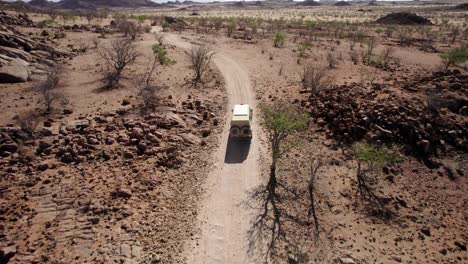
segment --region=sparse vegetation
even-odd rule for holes
[[[444,63],[445,69],[447,71],[450,67],[455,66],[460,63],[462,63],[468,60],[468,52],[466,49],[462,48],[458,48],[441,55],[442,58]]]
[[[205,73],[209,68],[212,56],[215,54],[211,47],[207,45],[200,45],[202,46],[197,46],[193,47],[191,51],[190,56],[192,67],[193,68],[195,72],[195,76],[192,83],[196,84],[202,81],[202,79]]]
[[[131,40],[125,39],[116,39],[111,42],[109,47],[105,46],[101,47],[98,51],[99,56],[104,60],[108,68],[105,74],[105,88],[112,89],[116,87],[119,83],[121,75],[123,71],[126,67],[134,62],[139,55],[134,44],[133,44]]]
[[[63,94],[58,90],[60,79],[60,74],[57,68],[48,68],[46,80],[39,84],[38,91],[41,96],[41,101],[44,106],[44,114],[50,114],[53,110],[56,104],[63,98]]]
[[[326,77],[325,70],[322,68],[317,67],[311,63],[309,63],[304,66],[302,76],[302,81],[304,89],[308,90],[309,91],[314,95],[318,94],[324,88],[329,85],[329,79]]]
[[[374,213],[387,218],[392,216],[375,192],[378,179],[376,176],[381,172],[383,164],[392,164],[400,162],[402,159],[396,151],[395,147],[391,148],[384,146],[379,146],[363,143],[359,143],[353,146],[355,156],[358,164],[356,175],[357,177],[357,193],[359,193],[362,200],[366,199],[376,211]],[[364,163],[366,166],[364,169]]]
[[[283,47],[285,39],[284,33],[282,32],[276,32],[274,37],[273,46],[277,48],[279,48]]]
[[[153,51],[156,56],[158,60],[161,65],[167,65],[175,63],[175,61],[171,59],[167,56],[167,50],[163,47],[160,45],[156,44],[152,46]]]
[[[196,219],[201,220],[199,240],[211,242],[190,247],[199,263],[214,259],[230,263],[303,263],[418,262],[457,263],[463,260],[466,249],[463,214],[466,184],[466,127],[468,112],[466,87],[467,72],[466,51],[468,35],[466,13],[447,4],[385,2],[353,3],[353,8],[338,8],[322,2],[320,7],[303,8],[295,1],[247,1],[243,3],[164,3],[157,6],[150,1],[113,1],[133,6],[105,8],[104,1],[39,1],[0,3],[0,80],[1,84],[0,155],[0,189],[7,194],[0,205],[3,223],[0,232],[7,244],[1,246],[2,253],[15,252],[11,261],[17,263],[38,259],[45,262],[103,262],[120,257],[136,262],[183,263],[187,255],[181,242],[191,240]],[[228,132],[225,123],[233,104],[250,104],[249,140]],[[403,10],[413,11],[435,24],[407,25],[397,17],[389,24],[375,22],[379,17]],[[128,234],[140,234],[148,229],[149,233],[127,241]],[[70,108],[58,105],[66,102],[60,91],[71,101]],[[212,247],[212,240],[232,240]],[[53,77],[54,65],[64,73]],[[241,125],[238,130],[247,135],[247,126]],[[76,219],[80,224],[70,226],[68,219]],[[118,233],[111,223],[118,223],[122,230]],[[5,7],[19,5],[15,13]],[[247,231],[249,246],[242,245]],[[151,196],[155,202],[138,202]],[[102,244],[102,251],[88,255]],[[84,8],[70,8],[64,5],[78,5]],[[219,257],[220,251],[233,253]],[[228,181],[229,193],[223,192]],[[310,0],[305,5],[319,5]],[[212,229],[221,222],[224,227]]]
[[[330,69],[335,68],[336,68],[337,63],[337,59],[335,53],[332,51],[328,51],[326,54],[326,58],[327,64]]]
[[[132,40],[135,40],[138,35],[140,34],[141,30],[141,26],[140,26],[134,21],[129,20],[125,19],[122,19],[118,21],[117,25],[119,29],[120,32],[124,33],[124,36],[130,36]]]

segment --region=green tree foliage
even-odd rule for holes
[[[374,165],[382,165],[388,163],[392,164],[393,163],[397,163],[402,161],[401,155],[398,155],[396,150],[394,147],[390,148],[386,146],[378,146],[370,144],[360,143],[354,146],[354,153],[356,158],[358,162],[362,162]]]
[[[276,170],[276,161],[290,148],[283,148],[283,144],[288,137],[295,133],[303,130],[307,127],[308,121],[308,115],[299,112],[290,106],[283,103],[276,103],[272,105],[262,105],[261,108],[263,115],[263,120],[262,125],[266,128],[271,146],[272,150],[272,170]]]

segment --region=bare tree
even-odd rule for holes
[[[317,176],[317,172],[318,170],[322,165],[322,163],[320,159],[315,159],[315,160],[311,162],[311,167],[309,180],[308,185],[309,198],[310,202],[308,217],[313,216],[315,227],[315,233],[318,237],[319,233],[319,223],[315,206],[316,201],[315,196],[315,191],[316,189],[315,184]]]
[[[108,67],[108,70],[105,77],[106,81],[106,88],[113,89],[119,83],[120,77],[123,71],[128,65],[133,63],[139,55],[134,44],[133,44],[131,40],[125,39],[116,39],[111,42],[110,47],[103,46],[98,51],[99,56],[105,61]]]
[[[96,17],[96,13],[92,11],[87,11],[85,14],[85,16],[88,22],[88,25],[90,25],[92,20]]]
[[[195,84],[201,81],[204,74],[209,68],[209,65],[212,57],[215,53],[213,52],[211,47],[207,45],[201,45],[199,46],[194,46],[191,51],[190,56],[192,66],[195,72],[195,76],[193,81],[194,83]]]
[[[59,70],[56,68],[49,68],[47,72],[47,76],[45,80],[39,84],[38,88],[38,92],[39,92],[41,96],[41,100],[44,105],[44,114],[48,114],[51,113],[56,103],[62,98],[63,98],[62,94],[58,90],[59,83],[60,81]]]
[[[48,16],[54,21],[55,21],[55,20],[59,14],[57,11],[53,10],[48,10],[50,11],[47,11]]]
[[[303,86],[306,90],[310,90],[314,96],[315,95],[317,94],[329,83],[329,79],[325,76],[325,71],[324,69],[315,67],[312,63],[309,63],[304,66],[302,76],[302,80]]]
[[[353,64],[357,65],[359,62],[359,55],[357,51],[355,50],[351,50],[350,52],[350,56],[351,60],[353,63]]]
[[[387,67],[389,62],[393,59],[392,58],[394,51],[393,47],[385,47],[383,51],[382,52],[381,59],[381,63],[383,67]]]
[[[17,118],[18,125],[19,125],[21,129],[27,136],[27,138],[34,138],[38,126],[41,120],[41,117],[34,111],[25,111],[27,112],[20,113]]]
[[[140,108],[141,112],[144,114],[148,113],[153,112],[160,106],[160,99],[161,101],[160,92],[162,87],[157,85],[155,79],[155,74],[156,70],[159,60],[157,56],[156,51],[154,51],[154,55],[149,62],[147,67],[143,75],[139,78],[139,82],[136,86],[140,88],[139,89],[137,97],[141,103]]]
[[[366,60],[366,64],[370,64],[372,56],[372,54],[376,44],[376,42],[375,38],[370,38],[366,41],[367,47],[367,49],[365,55]]]
[[[326,55],[326,57],[327,63],[329,68],[335,68],[337,63],[336,55],[332,52],[334,51],[328,51]]]

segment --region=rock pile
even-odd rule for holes
[[[180,151],[192,145],[202,145],[207,143],[203,139],[209,135],[212,128],[218,126],[218,120],[208,106],[204,106],[200,101],[187,101],[182,102],[183,110],[170,109],[163,113],[149,115],[145,117],[131,117],[124,112],[103,114],[91,119],[78,120],[60,126],[58,134],[48,133],[42,133],[50,136],[41,138],[28,144],[35,146],[33,150],[36,156],[46,159],[54,157],[61,162],[78,164],[82,162],[98,160],[103,161],[121,159],[134,159],[140,156],[148,156],[157,157],[157,166],[171,168],[178,168],[184,161],[180,155]],[[27,138],[19,127],[8,127],[0,130],[0,155],[9,158],[14,161],[25,161],[18,149],[18,142],[24,142]],[[48,168],[43,166],[37,169],[43,170]]]
[[[391,13],[385,16],[378,19],[377,19],[376,23],[386,24],[407,25],[432,25],[432,22],[428,19],[424,17],[420,16],[417,15],[413,13],[403,12],[398,12],[394,13]]]
[[[468,132],[467,128],[468,120],[466,113],[466,98],[459,99],[463,102],[452,112],[442,109],[435,111],[424,101],[419,99],[421,95],[410,97],[398,96],[378,84],[374,86],[372,90],[367,90],[356,84],[350,84],[323,91],[316,96],[312,95],[307,102],[303,103],[320,126],[327,126],[329,136],[343,142],[350,143],[364,139],[380,142],[405,144],[406,152],[427,158],[433,155],[437,155],[441,152],[445,153],[451,149],[468,152]],[[412,87],[426,86],[430,85],[435,87],[446,86],[450,89],[461,89],[465,95],[468,87],[457,85],[465,83],[467,76],[459,73],[450,72],[446,73],[435,73],[432,77],[424,78],[413,83]],[[445,80],[452,80],[445,85]]]
[[[32,21],[25,15],[19,15],[15,17],[2,11],[0,14],[0,21],[5,21],[0,26],[0,83],[8,83],[25,82],[31,79],[42,79],[47,68],[55,65],[54,60],[59,58],[72,56],[73,53],[56,48],[53,44],[48,44],[45,37],[30,38],[30,37],[21,33],[11,26],[22,25],[31,26]]]

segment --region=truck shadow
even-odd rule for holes
[[[228,164],[242,163],[243,161],[247,159],[250,148],[251,143],[251,139],[237,138],[233,138],[229,137],[226,150],[224,162]]]

